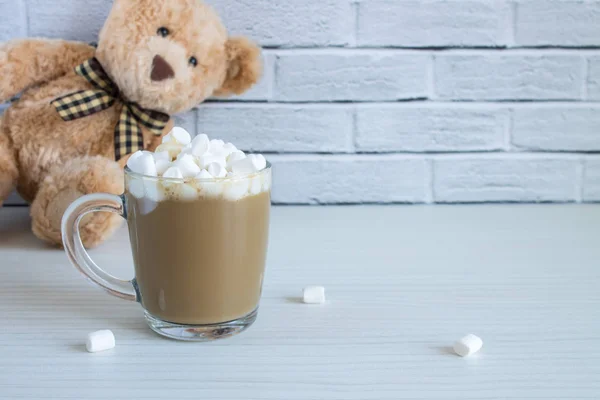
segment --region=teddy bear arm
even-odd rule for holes
[[[123,171],[116,162],[101,156],[84,156],[69,160],[64,164],[54,166],[49,172],[42,183],[31,206],[32,227],[35,235],[45,241],[58,246],[62,245],[61,234],[61,223],[63,214],[69,205],[78,198],[86,194],[102,192],[117,195],[123,194],[124,188],[124,180]],[[109,213],[95,213],[84,217],[80,225],[80,233],[83,243],[87,248],[94,247],[103,241],[121,224],[122,220],[118,215]]]
[[[27,88],[45,83],[58,78],[73,70],[78,65],[95,55],[95,48],[85,43],[60,40],[29,39],[10,41],[0,45],[0,75],[2,79],[0,83],[0,103],[9,99]]]

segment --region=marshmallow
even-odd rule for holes
[[[243,159],[233,162],[231,167],[232,171],[236,174],[249,174],[258,172],[262,170],[266,167],[266,159],[261,155],[254,155],[252,154]]]
[[[154,202],[159,202],[165,200],[167,196],[164,190],[157,180],[153,180],[148,179],[144,181],[145,194],[147,198]]]
[[[156,151],[159,152],[167,151],[169,154],[170,159],[175,159],[183,149],[185,147],[175,142],[167,142],[169,143],[164,143],[157,147]]]
[[[198,190],[193,186],[189,184],[183,184],[177,185],[175,188],[176,194],[180,200],[188,200],[188,201],[192,200],[196,200],[198,197]]]
[[[86,348],[88,352],[93,353],[107,350],[111,349],[115,347],[115,338],[113,332],[109,330],[102,330],[94,332],[88,334],[86,342]]]
[[[140,150],[138,150],[130,156],[127,162],[127,166],[131,169],[130,163],[131,164],[135,163],[135,160],[144,154],[144,152]]]
[[[229,170],[233,169],[232,168],[232,164],[236,162],[245,158],[246,158],[246,154],[244,152],[237,150],[228,155],[227,160],[226,168]]]
[[[481,349],[483,344],[482,339],[475,335],[470,334],[465,336],[454,344],[453,348],[456,354],[462,357],[466,357],[476,353]]]
[[[156,162],[157,175],[162,176],[166,170],[172,166],[172,163],[169,161],[160,160]]]
[[[235,201],[250,195],[254,195],[270,190],[271,181],[270,173],[256,174],[266,168],[268,161],[261,155],[247,155],[231,143],[216,139],[210,140],[206,134],[197,135],[193,140],[185,129],[176,127],[163,138],[162,143],[154,153],[139,151],[131,155],[127,165],[133,171],[139,174],[162,177],[166,179],[129,179],[128,184],[129,193],[143,203],[143,209],[150,213],[158,203],[172,196],[184,200],[198,198],[200,192],[203,196],[220,197]],[[226,177],[231,179],[219,181]]]
[[[171,160],[170,155],[168,151],[160,151],[162,152],[157,152],[153,153],[154,159],[157,164],[160,161],[165,161],[170,162]]]
[[[144,197],[145,193],[144,180],[139,178],[131,178],[128,182],[128,189],[129,193],[135,197],[135,198],[140,199]]]
[[[303,289],[303,299],[304,303],[309,304],[321,304],[325,303],[325,288],[321,286],[309,286]]]
[[[170,143],[175,142],[183,146],[190,144],[191,140],[191,136],[184,128],[178,127],[174,127],[172,131],[167,135],[163,138],[162,143]]]
[[[194,157],[188,154],[185,154],[175,162],[175,164],[181,172],[184,178],[189,178],[194,177],[200,173],[201,169],[196,163]]]
[[[147,215],[149,214],[157,208],[158,204],[159,203],[146,197],[143,198],[139,199],[138,200],[138,204],[139,212],[143,215]]]
[[[185,148],[177,155],[176,160],[178,160],[184,157],[185,156],[192,156],[191,151],[191,149]]]
[[[131,157],[128,161],[127,165],[133,172],[144,175],[153,176],[157,176],[157,171],[154,159],[152,153],[146,152],[141,153],[143,154],[137,155],[131,162]]]
[[[210,143],[208,136],[204,134],[200,134],[194,138],[191,144],[191,154],[196,157],[200,157],[207,153],[209,149]]]
[[[257,154],[259,155],[255,155],[256,159],[256,164],[258,168],[259,171],[261,171],[267,167],[267,163],[266,158],[261,154]]]
[[[181,170],[176,166],[173,166],[168,169],[163,175],[164,178],[173,179],[183,179],[183,175]]]
[[[249,189],[250,194],[255,195],[259,194],[262,190],[262,185],[263,185],[261,176],[256,176],[251,179],[250,187],[250,191]]]
[[[232,201],[236,201],[246,196],[248,192],[250,183],[248,179],[233,179],[232,181],[228,182],[225,186],[224,190],[224,194],[225,198]]]
[[[221,164],[214,162],[216,163],[211,163],[207,168],[208,173],[214,177],[215,178],[223,178],[227,176],[227,170]]]
[[[205,154],[204,156],[198,158],[198,165],[203,169],[207,169],[209,165],[213,163],[217,163],[224,167],[226,167],[227,163],[224,157],[222,157],[218,155],[209,154]]]
[[[225,186],[222,182],[218,182],[213,180],[214,181],[198,181],[197,184],[199,186],[199,190],[201,194],[207,197],[220,197],[222,194]]]
[[[213,179],[213,176],[206,170],[202,170],[196,177],[196,179],[204,180]]]
[[[210,153],[216,154],[221,153],[225,144],[224,140],[214,139],[210,141],[209,150]]]
[[[262,191],[267,192],[269,192],[271,189],[271,185],[272,181],[271,174],[270,172],[262,174],[261,173],[262,183]]]
[[[231,154],[234,152],[238,151],[238,150],[235,145],[234,145],[231,143],[226,143],[222,148],[221,152],[225,157],[226,158]]]

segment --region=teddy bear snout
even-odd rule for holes
[[[153,64],[152,68],[151,77],[152,81],[158,82],[175,77],[174,71],[170,64],[162,57],[160,55],[156,55],[153,60]]]

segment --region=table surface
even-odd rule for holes
[[[115,299],[88,284],[68,262],[62,251],[43,246],[30,232],[27,208],[0,209],[0,399],[257,399],[290,400],[365,399],[600,399],[600,205],[492,205],[491,206],[283,207],[274,209],[266,285],[258,320],[252,328],[237,337],[210,343],[183,343],[160,338],[145,326],[140,305]],[[125,278],[132,276],[131,258],[125,229],[91,254],[100,265]],[[117,348],[103,353],[88,354],[83,347],[87,332],[112,328],[117,338]],[[451,344],[466,333],[477,333],[484,340],[484,350],[468,359],[451,354]],[[312,284],[325,285],[328,298],[326,305],[304,305],[298,300],[303,287]]]

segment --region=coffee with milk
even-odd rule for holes
[[[198,325],[217,324],[242,318],[254,312],[258,307],[264,276],[269,231],[271,174],[270,167],[262,156],[244,154],[233,146],[201,135],[192,141],[187,132],[176,128],[164,141],[155,153],[140,152],[133,155],[128,164],[126,203],[135,267],[137,288],[143,307],[154,318],[175,324]]]

